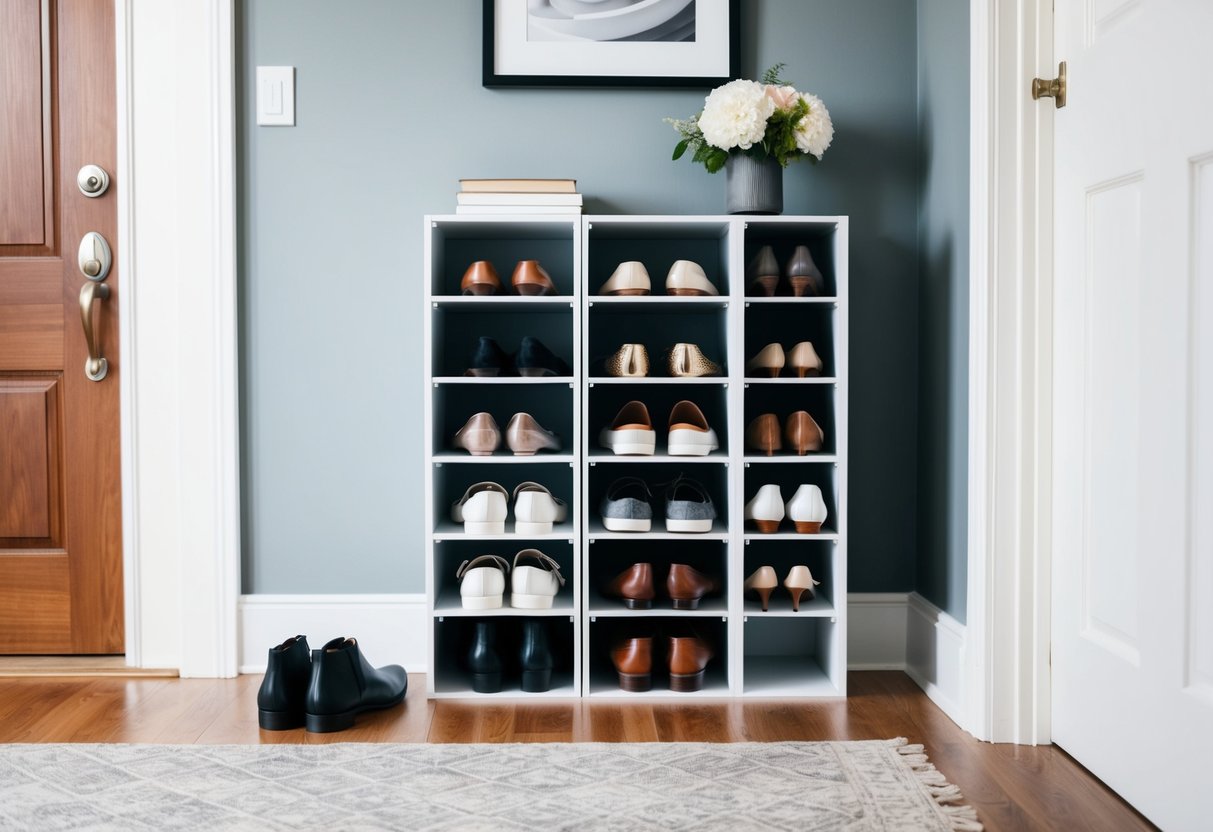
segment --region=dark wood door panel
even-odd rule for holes
[[[51,99],[50,9],[47,0],[4,0],[0,5],[0,180],[8,194],[0,202],[0,245],[44,246],[52,241],[50,232],[53,221],[53,150],[50,103]]]
[[[67,554],[36,554],[28,555],[0,554],[0,653],[72,653],[70,570]]]
[[[57,376],[0,376],[0,433],[5,439],[0,448],[0,552],[7,550],[62,550],[63,497],[61,463],[62,458],[61,379]]]

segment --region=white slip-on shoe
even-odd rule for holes
[[[516,553],[511,581],[511,607],[521,609],[551,609],[554,599],[565,582],[558,563],[549,556],[536,549],[526,549]],[[538,565],[519,564],[520,560],[529,560]]]
[[[480,610],[502,608],[506,577],[510,567],[504,558],[494,555],[481,555],[469,561],[465,559],[457,571],[456,576],[460,581],[460,593],[463,608]]]
[[[632,296],[630,295],[649,295],[651,291],[651,280],[647,271],[643,264],[637,261],[627,261],[619,264],[611,276],[599,289],[599,295]]]
[[[761,487],[756,494],[744,507],[744,520],[753,521],[761,533],[774,533],[785,516],[785,507],[779,486],[775,484],[766,484]]]
[[[696,262],[685,260],[677,260],[670,268],[665,285],[667,295],[698,296],[715,296],[719,294],[717,289],[707,278],[703,268]]]
[[[793,522],[798,533],[812,534],[820,533],[822,525],[827,518],[828,514],[821,489],[817,486],[812,484],[802,484],[786,504],[786,514]]]
[[[534,482],[529,481],[518,484],[513,493],[515,524],[515,533],[521,535],[535,535],[551,533],[555,524],[564,522],[567,517],[567,506],[565,502],[555,497],[546,487]]]
[[[669,416],[668,427],[668,454],[672,456],[705,456],[720,447],[716,432],[709,426],[706,418],[698,406],[686,399],[674,405]]]
[[[656,435],[647,407],[640,401],[630,401],[622,407],[610,425],[602,429],[599,435],[600,444],[617,455],[653,455],[655,451]]]
[[[494,482],[480,482],[469,487],[461,498],[452,504],[450,514],[453,521],[464,525],[465,532],[471,534],[503,534],[508,510],[508,493],[503,486]]]

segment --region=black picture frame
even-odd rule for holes
[[[713,88],[740,77],[740,0],[728,0],[729,31],[728,35],[729,67],[728,76],[646,76],[566,75],[499,75],[495,70],[495,0],[482,0],[483,33],[482,86],[489,88],[532,87],[578,87],[623,88],[645,87],[664,88]]]

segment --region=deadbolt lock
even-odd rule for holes
[[[78,188],[85,197],[94,198],[98,197],[105,193],[109,186],[110,182],[109,176],[105,170],[97,165],[89,164],[81,168],[77,177]]]

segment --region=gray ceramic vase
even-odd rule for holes
[[[758,160],[743,154],[733,153],[728,156],[725,167],[726,177],[726,211],[731,214],[781,214],[783,209],[782,167],[771,156]]]

